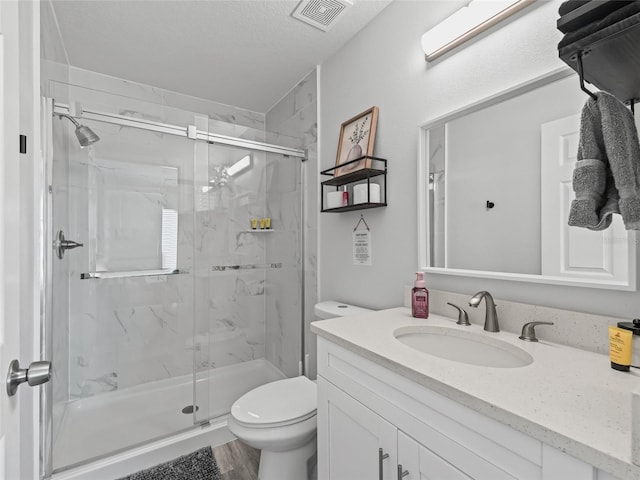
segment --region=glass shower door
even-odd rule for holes
[[[201,339],[201,355],[205,361],[197,364],[196,402],[200,405],[207,404],[210,418],[228,414],[234,401],[253,388],[275,380],[298,375],[301,369],[302,321],[302,164],[301,159],[239,146],[212,144],[209,148],[209,161],[205,171],[197,173],[197,178],[205,180],[195,188],[200,197],[196,202],[197,231],[200,246],[196,246],[196,292],[196,298],[207,298],[206,302],[196,302],[196,338]],[[207,420],[204,413],[198,413],[198,420]],[[244,131],[245,137],[253,132]]]
[[[52,156],[50,170],[49,221],[49,245],[64,238],[78,243],[74,249],[52,249],[48,265],[47,343],[54,365],[54,379],[47,394],[52,429],[46,434],[50,443],[47,472],[59,471],[188,429],[195,422],[193,381],[195,340],[194,335],[194,175],[198,152],[203,152],[206,165],[206,142],[127,125],[81,118],[81,122],[97,133],[101,141],[87,148],[79,148],[72,126],[65,118],[53,116],[51,132]],[[73,97],[94,96],[95,108],[108,111],[114,105],[130,104],[132,100],[81,89],[71,90]],[[197,121],[206,132],[206,117],[193,120],[195,115],[155,105],[135,105],[146,115],[155,110],[168,119]]]
[[[52,358],[54,379],[44,390],[46,414],[44,434],[45,476],[172,435],[229,413],[231,404],[246,391],[273,380],[298,375],[302,369],[302,151],[264,144],[265,132],[214,121],[218,136],[210,134],[212,120],[192,113],[62,83],[51,90],[58,100],[70,98],[83,103],[79,120],[100,136],[99,143],[80,149],[71,122],[59,115],[71,112],[70,103],[51,107],[49,172],[47,226],[45,358]],[[53,245],[70,247],[57,256]]]

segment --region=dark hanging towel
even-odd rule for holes
[[[569,0],[562,3],[559,8],[558,12],[560,16],[562,16],[590,2],[592,0]]]
[[[594,39],[599,36],[594,34],[601,33],[603,38],[638,22],[633,19],[635,14],[640,13],[640,1],[626,2],[621,2],[615,1],[614,4],[623,4],[620,8],[602,18],[590,22],[578,29],[565,34],[558,46],[559,50],[571,44],[589,36],[594,35]]]

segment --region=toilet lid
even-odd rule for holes
[[[299,422],[311,417],[316,414],[317,404],[317,391],[316,384],[303,375],[298,377],[280,380],[263,385],[252,390],[241,397],[232,405],[231,413],[234,419],[241,424],[256,427],[263,427],[289,424]]]

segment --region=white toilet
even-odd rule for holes
[[[309,469],[312,465],[316,451],[316,429],[317,390],[315,383],[304,376],[275,381],[255,388],[238,399],[232,406],[228,422],[229,430],[245,444],[261,450],[260,462],[258,476],[259,480],[304,480],[309,478]],[[318,303],[315,307],[315,314],[318,319],[326,319],[371,311],[366,309],[332,301]]]

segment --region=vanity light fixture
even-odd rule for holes
[[[534,2],[536,0],[472,0],[465,6],[424,34],[421,39],[422,47],[425,53],[425,60],[429,62],[434,60],[467,41],[485,31]]]
[[[229,176],[234,176],[251,167],[252,162],[252,158],[250,154],[243,157],[232,165],[226,169]]]

